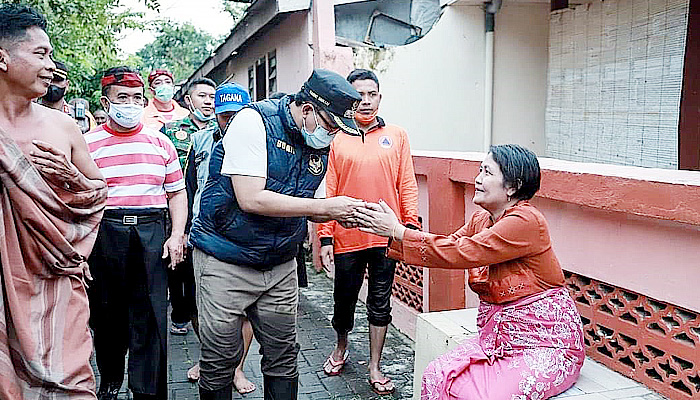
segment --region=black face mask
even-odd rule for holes
[[[46,94],[41,98],[45,101],[49,103],[54,103],[60,101],[64,97],[66,88],[64,87],[62,88],[54,85],[50,85]]]

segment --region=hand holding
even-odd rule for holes
[[[39,171],[49,180],[56,184],[61,185],[68,189],[70,188],[70,184],[79,180],[80,172],[68,159],[65,153],[46,142],[38,140],[31,141],[37,149],[30,151],[31,160]]]
[[[334,262],[333,245],[327,245],[321,246],[320,253],[320,257],[322,266],[327,270],[332,271],[331,267],[333,266]]]
[[[185,248],[186,244],[184,234],[172,234],[165,243],[163,247],[163,253],[162,258],[165,259],[170,257],[170,262],[168,267],[174,270],[177,264],[181,263],[184,259]]]
[[[326,213],[327,218],[340,221],[343,223],[353,223],[354,221],[355,210],[364,206],[365,202],[361,200],[345,196],[338,196],[325,199],[326,205]]]
[[[364,207],[360,208],[356,211],[355,215],[361,226],[359,229],[364,232],[372,233],[384,237],[392,237],[400,240],[403,236],[403,232],[405,228],[400,222],[392,209],[381,199],[378,203],[367,203]]]
[[[349,220],[339,221],[338,222],[343,228],[348,229],[352,229],[360,227],[360,223],[358,222],[356,218],[353,218]]]

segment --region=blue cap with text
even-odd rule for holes
[[[217,114],[229,111],[238,111],[246,105],[250,103],[251,101],[249,94],[245,88],[239,84],[235,83],[226,83],[221,85],[216,89],[215,102],[215,113]]]

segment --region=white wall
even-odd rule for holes
[[[292,14],[281,22],[280,25],[271,30],[260,38],[253,42],[230,61],[227,68],[227,75],[234,73],[232,81],[248,87],[248,68],[259,58],[276,49],[277,65],[277,92],[296,93],[312,72],[312,51],[310,45],[310,15],[306,12],[298,12]]]
[[[423,38],[412,44],[374,52],[366,49],[356,50],[355,67],[371,68],[378,73],[383,97],[380,114],[389,121],[405,127],[409,134],[412,148],[416,150],[479,151],[483,149],[484,101],[484,14],[479,3],[447,6],[434,28]],[[494,87],[494,143],[520,143],[543,155],[544,149],[544,123],[546,92],[547,54],[549,3],[512,3],[507,1],[496,17]]]
[[[379,113],[389,122],[400,125],[407,129],[413,150],[448,150],[463,151],[481,148],[483,119],[483,35],[483,13],[478,6],[461,6],[457,7],[447,7],[434,28],[423,38],[409,45],[387,49],[378,55],[360,51],[356,53],[355,66],[374,70],[380,78],[380,91],[384,94]]]
[[[542,156],[545,152],[545,113],[547,90],[547,74],[550,3],[517,4],[506,2],[496,16],[495,37],[494,100],[493,144],[501,144],[514,143],[522,145]]]

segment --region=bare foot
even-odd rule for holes
[[[191,381],[198,381],[200,376],[200,368],[199,363],[197,363],[187,371],[187,378]]]
[[[248,380],[242,370],[238,368],[236,368],[234,376],[234,386],[237,391],[241,394],[245,394],[250,393],[256,390],[255,384]]]

